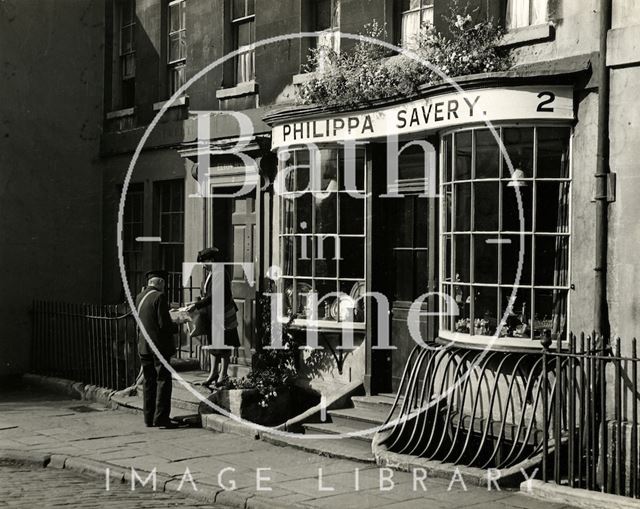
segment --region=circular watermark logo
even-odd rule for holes
[[[331,435],[323,434],[299,434],[289,432],[283,429],[265,426],[246,420],[209,400],[199,392],[176,371],[158,349],[141,320],[127,279],[123,253],[123,220],[126,198],[136,164],[149,137],[168,109],[195,83],[209,72],[246,51],[246,49],[237,49],[212,62],[195,74],[166,101],[145,130],[134,152],[124,179],[118,210],[117,241],[119,266],[125,295],[141,333],[156,357],[160,360],[163,365],[193,396],[216,412],[258,431],[301,439],[325,440],[363,436],[389,428],[414,417],[420,411],[424,411],[446,398],[470,377],[474,367],[478,366],[493,348],[513,311],[519,283],[522,275],[524,258],[524,216],[522,195],[519,188],[515,189],[520,229],[520,247],[513,289],[504,312],[494,334],[484,345],[482,352],[476,356],[471,366],[435,400],[430,401],[411,413],[391,420],[383,426],[374,426],[368,429]],[[465,99],[468,95],[455,80],[450,78],[436,66],[414,51],[396,46],[385,41],[363,35],[340,32],[340,38],[378,46],[411,59],[433,72]],[[254,49],[285,41],[308,38],[316,40],[322,32],[301,32],[282,35],[255,42]],[[511,175],[515,176],[516,171],[499,133],[490,121],[485,118],[481,120],[490,131],[497,144]],[[412,337],[420,347],[439,350],[449,348],[455,345],[455,338],[447,344],[434,347],[423,342],[417,331],[418,337],[414,337],[416,333],[411,331]],[[251,127],[240,113],[224,112],[236,117],[241,128],[245,133]],[[281,268],[272,268],[270,274],[276,280],[282,273]],[[237,156],[243,159],[244,154],[240,151],[245,145],[239,142]],[[256,190],[254,186],[242,186],[245,193]],[[201,184],[199,199],[203,199],[205,194]],[[409,329],[417,330],[415,324],[409,323]],[[209,172],[200,170],[201,175]],[[274,315],[271,320],[278,320]]]

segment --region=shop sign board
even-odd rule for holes
[[[452,127],[483,122],[561,120],[574,120],[573,90],[572,86],[521,86],[512,87],[488,88],[446,93],[377,109],[331,115],[313,119],[303,119],[275,125],[272,131],[272,148],[313,143],[317,144],[350,140],[360,141],[391,136],[401,136],[417,133],[433,132]]]

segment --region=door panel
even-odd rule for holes
[[[256,223],[254,198],[242,197],[238,198],[213,198],[212,223],[213,243],[223,251],[224,261],[236,263],[255,263],[255,233]],[[238,330],[241,346],[232,356],[232,362],[250,366],[252,354],[251,350],[254,338],[255,310],[255,286],[250,286],[241,266],[235,266],[228,271],[231,276],[231,287],[234,300],[238,308],[237,316],[238,322]]]
[[[234,267],[232,282],[232,292],[239,309],[238,313],[239,331],[241,346],[238,350],[237,363],[250,365],[254,338],[255,310],[255,285],[250,287],[242,267]],[[255,208],[255,199],[242,197],[234,199],[234,205],[231,219],[233,230],[233,262],[238,263],[255,263],[255,237],[254,233],[256,225]]]

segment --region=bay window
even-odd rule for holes
[[[342,323],[364,323],[364,305],[362,297],[365,289],[365,223],[366,217],[364,149],[358,149],[350,155],[337,148],[289,150],[287,162],[281,167],[283,187],[280,192],[279,244],[282,274],[280,281],[280,292],[284,298],[284,311],[286,315],[295,314],[298,318],[328,326],[338,326]],[[355,174],[353,178],[345,176],[352,169]]]
[[[547,0],[507,0],[506,13],[506,29],[512,29],[541,24],[546,22],[547,18]]]
[[[457,304],[458,314],[449,313],[441,317],[440,328],[442,336],[455,333],[473,336],[494,336],[497,332],[499,337],[538,340],[550,332],[553,339],[566,337],[569,282],[569,255],[570,233],[569,213],[571,184],[569,159],[570,127],[514,127],[504,126],[496,129],[512,164],[512,173],[490,129],[473,129],[457,131],[442,138],[441,291]]]

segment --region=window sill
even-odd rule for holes
[[[295,319],[291,325],[292,328],[306,330],[308,329],[320,332],[337,333],[344,330],[352,330],[356,332],[364,332],[366,329],[366,324],[363,322],[344,322],[338,323],[333,321],[321,320]],[[279,322],[284,324],[289,322],[287,319],[280,318]]]
[[[109,120],[130,116],[135,114],[135,109],[136,108],[132,107],[131,108],[127,108],[118,110],[111,111],[106,113],[106,119]]]
[[[454,333],[447,331],[439,331],[437,342],[454,346],[459,346],[472,349],[486,349],[489,351],[519,351],[529,353],[541,352],[543,348],[540,341],[528,338],[496,338],[493,336],[471,336],[468,334],[458,333]],[[557,342],[553,341],[551,349],[556,349]],[[566,342],[562,343],[563,349]]]
[[[168,109],[176,107],[179,107],[188,105],[188,96],[182,96],[179,97],[171,103],[168,107]],[[170,101],[160,101],[153,104],[153,111],[157,111],[161,110],[164,105]]]
[[[220,89],[216,91],[216,99],[227,99],[247,95],[254,94],[258,93],[258,85],[255,81],[252,81],[241,83],[233,87],[225,88]]]
[[[546,23],[509,30],[498,44],[501,47],[507,47],[521,45],[530,43],[547,41],[552,39],[554,35],[554,26],[552,22]]]

